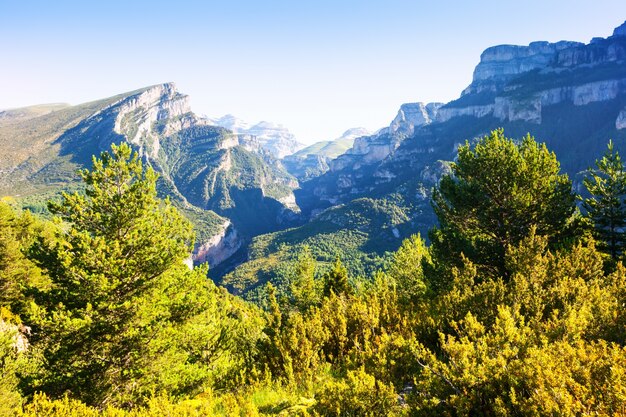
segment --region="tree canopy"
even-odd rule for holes
[[[504,130],[496,130],[472,144],[468,142],[458,148],[458,158],[452,165],[452,174],[443,177],[433,195],[433,206],[440,225],[431,232],[432,250],[438,260],[457,266],[461,265],[461,254],[479,266],[495,274],[507,275],[504,259],[506,249],[512,245],[516,245],[535,228],[537,234],[550,237],[555,243],[565,238],[575,210],[575,196],[572,190],[572,185],[566,174],[560,174],[560,166],[554,153],[549,151],[544,144],[539,144],[529,135],[518,141],[504,137]]]

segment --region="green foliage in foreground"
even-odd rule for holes
[[[357,279],[337,260],[330,270],[318,263],[310,250],[304,249],[288,267],[281,287],[265,286],[261,309],[228,295],[205,278],[206,269],[190,270],[181,263],[191,245],[188,225],[167,202],[158,201],[153,194],[154,174],[145,171],[123,146],[101,157],[93,171],[82,173],[88,184],[86,195],[67,195],[55,209],[67,222],[43,223],[0,205],[1,234],[12,238],[0,240],[0,277],[10,291],[3,297],[0,317],[0,415],[33,416],[319,416],[623,416],[626,405],[626,270],[620,258],[607,269],[606,254],[596,248],[593,239],[569,239],[567,245],[555,245],[555,233],[564,223],[560,217],[550,226],[548,216],[534,222],[506,217],[502,228],[526,225],[491,261],[502,263],[505,273],[484,266],[489,257],[473,259],[458,251],[444,257],[417,236],[408,239],[369,280]],[[494,164],[481,165],[483,170],[495,169],[515,151],[494,154]],[[563,210],[562,199],[547,199],[541,213]],[[510,184],[529,182],[525,170],[512,170]],[[535,213],[536,205],[516,205],[520,217]],[[526,191],[545,185],[545,178],[533,176],[539,184],[528,183]],[[433,268],[452,259],[456,260],[446,268]],[[478,202],[487,204],[490,196],[483,194]],[[157,256],[154,247],[168,252]],[[512,144],[502,140],[505,150]],[[584,235],[581,229],[570,236]]]

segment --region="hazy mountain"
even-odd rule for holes
[[[351,148],[356,138],[372,134],[367,129],[359,127],[348,129],[339,137],[333,140],[317,142],[283,158],[283,164],[290,173],[300,180],[304,181],[322,174],[328,170],[330,161],[342,154]]]
[[[287,155],[292,154],[305,146],[298,142],[295,137],[288,129],[281,125],[263,121],[256,124],[252,125],[232,115],[226,115],[218,119],[208,118],[212,124],[226,128],[237,134],[245,134],[255,136],[263,148],[270,152],[275,157],[280,159]]]

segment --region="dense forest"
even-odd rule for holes
[[[450,175],[443,177],[433,192],[432,204],[439,221],[426,238],[417,235],[405,240],[399,250],[385,258],[385,266],[371,276],[351,276],[339,256],[333,264],[319,263],[305,246],[287,263],[276,265],[281,279],[262,288],[255,302],[246,301],[213,284],[207,266],[188,267],[195,236],[190,222],[168,201],[157,198],[157,175],[124,143],[94,158],[92,169],[80,171],[86,192],[69,194],[49,204],[49,218],[17,210],[9,200],[0,203],[0,416],[419,416],[626,415],[626,269],[622,263],[626,241],[626,171],[611,142],[586,177],[578,195],[553,152],[530,136],[511,140],[499,129],[481,139],[461,145]]]

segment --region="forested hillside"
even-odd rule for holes
[[[626,176],[620,155],[611,142],[585,179],[586,196],[579,198],[553,151],[529,136],[508,139],[501,129],[458,147],[458,158],[434,189],[432,203],[439,223],[429,231],[430,244],[414,234],[376,268],[352,276],[335,247],[322,239],[304,244],[286,261],[268,263],[267,274],[274,274],[273,283],[255,282],[254,303],[240,299],[208,280],[206,263],[191,269],[186,263],[195,243],[191,225],[170,201],[157,198],[158,175],[127,144],[115,145],[95,159],[91,168],[80,171],[81,189],[49,204],[52,220],[43,219],[3,201],[0,212],[0,415],[37,416],[253,416],[257,415],[326,416],[622,415],[626,407],[626,272],[623,264],[626,216]],[[393,213],[387,221],[366,226],[380,230],[404,219],[380,201],[365,200],[363,209]],[[340,218],[357,227],[369,221],[341,208],[336,216],[318,219],[332,231]],[[254,244],[261,258],[273,256],[266,248],[289,240],[291,231]],[[326,262],[319,263],[311,253],[321,247],[328,252]]]

